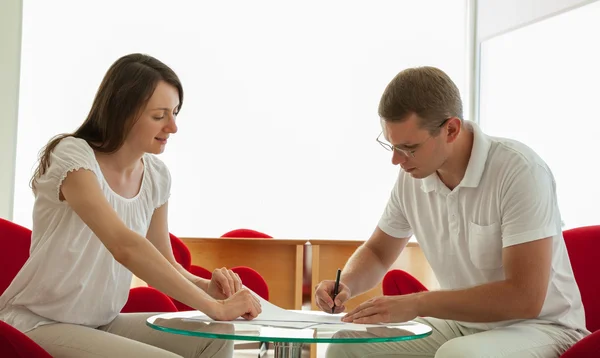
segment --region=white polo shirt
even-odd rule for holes
[[[542,321],[558,323],[571,327],[585,330],[585,318],[580,293],[574,277],[562,235],[560,214],[557,201],[555,180],[548,166],[532,149],[517,141],[486,136],[474,122],[464,121],[464,129],[474,131],[474,140],[471,155],[464,178],[454,190],[449,190],[435,173],[423,179],[416,179],[401,170],[397,181],[378,227],[392,237],[405,238],[414,234],[435,274],[442,289],[461,289],[505,279],[502,263],[502,248],[548,237],[553,238],[553,254],[548,291],[541,313],[536,322]],[[465,326],[487,329],[508,325],[516,321],[506,321],[491,323],[459,322]]]

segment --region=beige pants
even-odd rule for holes
[[[184,357],[231,357],[233,353],[233,341],[208,339],[168,333],[152,329],[146,325],[146,318],[156,314],[146,313],[131,313],[127,314],[121,314],[109,324],[95,329],[77,325],[60,323],[41,326],[25,334],[55,358],[69,357],[78,358],[94,357],[98,358],[103,357],[120,358],[143,357],[152,358],[163,357],[167,358]],[[185,323],[180,322],[172,328],[181,328]]]
[[[454,322],[432,318],[419,318],[415,320],[430,326],[433,330],[431,335],[425,338],[409,341],[385,343],[359,344],[329,344],[327,351],[327,357],[335,358],[366,357],[373,357],[382,358],[386,357],[417,358],[433,357],[438,358],[477,358],[481,357],[492,358],[502,357],[519,358],[557,358],[572,345],[585,336],[582,332],[556,325],[524,323],[485,331],[467,328]],[[347,331],[336,335],[351,336],[356,333]]]

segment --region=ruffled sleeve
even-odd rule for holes
[[[50,154],[49,165],[44,174],[36,180],[36,190],[37,194],[47,196],[52,202],[60,202],[60,191],[63,180],[66,178],[68,173],[74,171],[81,169],[89,170],[93,172],[99,177],[98,173],[99,169],[93,150],[85,140],[73,137],[66,137],[59,142]]]
[[[170,196],[171,188],[171,175],[165,163],[154,155],[150,154],[146,154],[143,158],[147,161],[146,167],[151,179],[151,193],[154,209],[158,208],[167,202]]]

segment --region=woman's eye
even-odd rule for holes
[[[164,116],[160,117],[152,117],[156,120],[160,120],[164,118]]]

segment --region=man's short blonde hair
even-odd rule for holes
[[[458,88],[446,73],[436,67],[417,67],[404,70],[397,74],[387,86],[380,100],[378,111],[380,118],[393,122],[400,122],[405,120],[414,112],[421,120],[420,127],[427,130],[433,135],[437,133],[442,123],[448,118],[456,117],[462,120],[463,116],[462,102]]]

